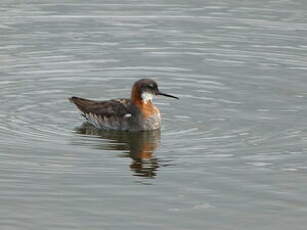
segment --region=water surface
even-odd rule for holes
[[[307,3],[301,0],[251,1],[222,0],[218,1],[139,1],[40,1],[32,0],[25,2],[6,0],[0,3],[0,200],[1,229],[66,229],[217,229],[221,230],[246,229],[305,229],[307,210],[307,79]],[[179,101],[168,98],[157,98],[155,102],[161,110],[163,119],[161,132],[134,134],[97,131],[85,125],[77,110],[67,99],[71,95],[102,100],[117,97],[127,97],[134,81],[141,78],[153,78],[159,83],[161,90],[180,97]]]

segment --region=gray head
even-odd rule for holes
[[[135,82],[132,89],[132,98],[137,100],[140,99],[146,102],[147,101],[151,101],[154,95],[160,95],[174,98],[179,99],[178,97],[163,93],[158,89],[158,85],[157,84],[154,80],[148,79],[142,79]]]

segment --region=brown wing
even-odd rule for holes
[[[118,99],[106,101],[96,101],[75,97],[73,97],[69,100],[77,106],[89,123],[93,124],[96,128],[108,129],[125,130],[129,129],[129,120],[132,115],[130,112],[130,99]]]
[[[110,117],[114,116],[117,117],[121,117],[126,115],[130,113],[129,108],[130,100],[128,99],[117,99],[106,101],[97,101],[76,97],[71,97],[69,100],[77,106],[79,110],[85,114],[89,114],[90,113],[101,116],[106,117]]]

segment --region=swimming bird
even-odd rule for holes
[[[126,98],[115,99],[104,101],[91,100],[73,96],[69,100],[76,105],[88,122],[97,128],[101,129],[131,131],[136,131],[155,130],[160,128],[161,124],[161,117],[159,109],[152,103],[153,96],[158,95],[179,99],[178,97],[163,93],[159,90],[156,81],[149,79],[142,79],[135,82],[132,88],[130,99]]]

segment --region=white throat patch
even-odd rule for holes
[[[147,92],[143,92],[141,96],[145,104],[146,103],[149,101],[152,101],[153,97],[153,94]]]

